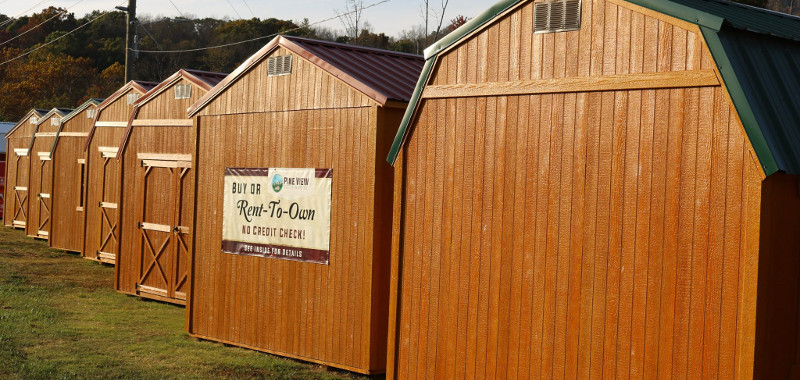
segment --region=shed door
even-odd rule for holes
[[[47,238],[49,234],[50,219],[52,200],[51,202],[52,174],[52,162],[49,153],[40,153],[38,156],[40,161],[39,180],[40,193],[37,194],[38,208],[38,215],[36,215],[38,223],[37,230],[37,235],[43,238]]]
[[[100,210],[100,219],[99,223],[100,237],[97,254],[97,259],[104,262],[115,263],[116,257],[118,250],[118,238],[119,234],[117,226],[118,220],[119,174],[119,163],[116,159],[117,148],[100,147],[99,150],[101,170],[100,171],[100,177],[98,182],[101,193],[99,206]]]
[[[180,160],[140,159],[138,204],[140,237],[137,241],[137,251],[140,255],[139,278],[136,291],[143,296],[152,295],[185,301],[186,297],[189,229],[182,213],[184,207],[192,207],[184,200],[190,181],[191,160],[187,159]]]
[[[27,185],[27,176],[25,175],[28,170],[23,170],[20,168],[27,168],[29,164],[28,149],[14,149],[16,170],[13,192],[13,212],[12,225],[16,228],[25,228],[27,222],[28,186],[19,186],[21,183]]]

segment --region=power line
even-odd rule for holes
[[[43,0],[41,1],[30,8],[21,13],[2,22],[0,22],[0,26],[4,26],[10,23],[14,20],[19,18],[19,17],[24,15],[28,12],[34,9],[40,5],[48,1],[49,0]]]
[[[179,14],[180,16],[185,18],[184,15],[177,6],[172,0],[169,0],[169,1],[173,6]]]
[[[137,23],[145,32],[153,41],[159,49],[163,50],[163,49],[156,39],[155,39],[149,31],[144,25],[145,24]]]
[[[110,14],[110,12],[106,12],[99,15],[84,23],[63,35],[60,36],[52,40],[33,49],[29,50],[22,54],[18,56],[5,61],[0,63],[0,67],[6,64],[28,55],[46,46],[50,45],[63,38],[71,34],[89,24],[106,15]],[[120,6],[128,2],[127,0],[117,4]]]
[[[227,2],[231,7],[239,19],[242,19],[241,15],[238,12],[233,6],[230,0],[226,0]]]
[[[280,34],[303,29],[303,27],[298,27],[272,34],[242,41],[206,47],[190,49],[176,50],[145,50],[131,49],[132,51],[142,53],[173,53],[194,52],[232,46],[274,37]],[[312,26],[316,25],[337,19],[342,15],[345,15],[373,7],[389,2],[390,0],[383,0],[360,8],[356,10],[315,22],[308,25],[308,26]]]
[[[57,13],[48,19],[41,22],[35,26],[1,43],[0,42],[0,47],[28,33],[42,25],[50,21],[55,18],[67,13],[68,10],[86,0],[79,0],[66,9],[62,12]]]
[[[249,5],[246,0],[242,0],[242,1],[248,9],[253,17],[256,18],[257,18],[253,11]]]

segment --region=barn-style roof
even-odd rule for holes
[[[41,117],[49,111],[45,109],[39,109],[33,108],[19,121],[18,121],[14,127],[6,133],[6,138],[7,138],[14,133],[23,125],[33,116],[37,117],[37,119]]]
[[[102,103],[104,99],[98,98],[91,98],[78,107],[73,110],[62,119],[62,124],[70,120],[79,114],[84,110],[92,105],[97,106]],[[60,130],[62,128],[59,128],[59,132]]]
[[[800,175],[800,77],[800,18],[771,11],[721,0],[625,0],[631,3],[698,25],[717,65],[737,111],[766,175],[779,171]],[[527,0],[502,0],[426,50],[426,63],[387,160],[394,164],[416,110],[423,89],[438,55],[449,50],[463,39],[486,26]]]
[[[189,69],[181,69],[151,89],[135,102],[134,106],[140,107],[156,97],[182,78],[191,82],[208,91],[218,84],[229,75],[225,73],[212,72]]]
[[[89,135],[84,146],[84,150],[88,149],[96,129],[96,124],[103,109],[107,107],[125,94],[128,90],[132,88],[144,95],[158,84],[154,82],[139,81],[131,80],[99,104],[97,108],[97,113],[95,117],[94,122],[89,132]]]
[[[108,97],[98,105],[98,112],[112,103],[127,92],[130,88],[134,88],[140,93],[144,94],[154,88],[158,83],[153,82],[139,81],[132,80],[120,88]]]
[[[160,83],[144,95],[134,103],[134,110],[129,121],[121,144],[117,154],[117,158],[121,158],[128,144],[133,128],[133,120],[136,116],[139,108],[159,95],[183,78],[195,84],[203,89],[207,92],[225,79],[229,75],[224,73],[212,72],[189,69],[181,69]]]
[[[261,62],[278,47],[283,47],[323,69],[383,106],[390,100],[408,102],[414,90],[414,86],[424,62],[422,56],[384,50],[290,36],[281,36],[276,37],[242,64],[224,80],[189,108],[189,117],[193,116],[236,81]]]
[[[58,116],[63,119],[67,115],[73,111],[73,109],[56,107],[52,109],[44,115],[40,117],[36,124],[38,131],[38,126],[40,125],[53,116]]]
[[[60,124],[50,151],[52,155],[58,142],[61,133],[66,122],[72,119],[89,107],[93,105],[97,106],[105,99],[95,98],[91,98],[78,107],[68,114],[63,117]]]

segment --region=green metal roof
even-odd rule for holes
[[[654,10],[699,26],[709,47],[749,138],[767,176],[779,170],[792,174],[800,174],[800,18],[754,7],[718,0],[626,0],[631,3]],[[503,0],[441,40],[426,50],[426,70],[418,83],[415,93],[420,96],[438,54],[457,43],[477,29],[493,21],[511,7],[525,0]],[[408,128],[419,105],[418,95],[409,104],[387,160],[393,164],[408,133]]]

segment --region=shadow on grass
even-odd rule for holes
[[[322,367],[257,352],[194,339],[184,332],[185,308],[123,295],[113,291],[114,268],[97,264],[74,255],[49,249],[45,242],[28,239],[22,231],[0,228],[0,379],[49,379],[72,378],[137,379],[169,378],[174,379],[219,378],[250,379],[325,379],[358,378],[350,373],[324,371]]]

